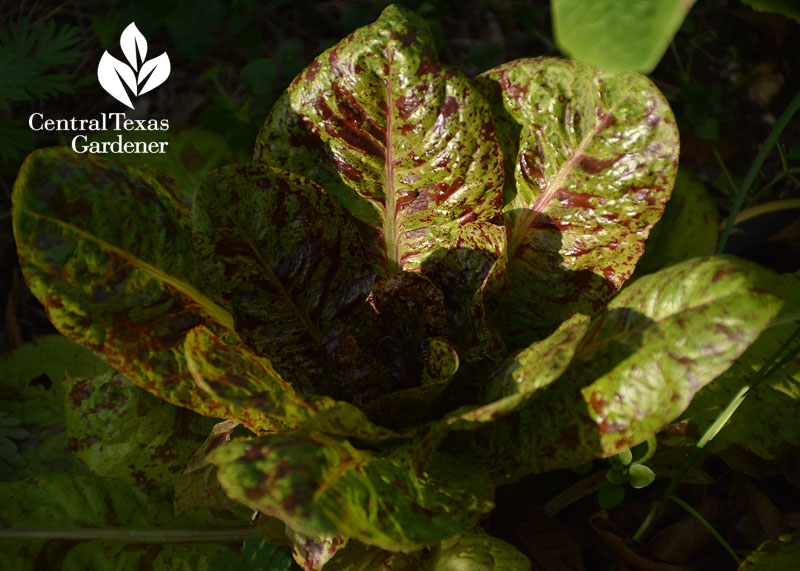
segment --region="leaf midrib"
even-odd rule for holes
[[[31,216],[65,228],[73,232],[82,238],[92,242],[118,256],[135,268],[145,271],[181,294],[191,299],[222,325],[230,330],[234,327],[232,315],[223,308],[214,302],[191,285],[168,274],[159,268],[142,260],[94,235],[62,220],[27,209],[21,209],[24,213]]]
[[[320,330],[313,322],[309,314],[300,307],[291,296],[271,267],[262,256],[252,241],[246,238],[243,230],[236,219],[229,217],[248,246],[258,262],[266,273],[269,280],[278,291],[279,295],[286,305],[290,308],[292,312],[303,325],[306,330],[312,337],[316,343],[321,344],[323,336]]]
[[[397,222],[396,201],[394,183],[393,130],[393,119],[394,105],[391,82],[393,58],[389,55],[387,77],[384,81],[387,92],[387,108],[384,169],[384,191],[386,199],[384,216],[383,231],[386,248],[387,265],[386,269],[389,274],[401,271],[400,257],[397,230]]]
[[[608,112],[602,121],[598,122],[579,144],[568,160],[563,163],[554,177],[547,185],[545,189],[532,205],[525,204],[526,210],[511,234],[508,250],[508,259],[510,260],[514,258],[519,247],[525,240],[527,236],[556,194],[569,174],[584,155],[585,151],[597,135],[608,126],[618,107],[629,98],[626,93],[609,108]]]

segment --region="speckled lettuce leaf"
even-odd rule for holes
[[[678,172],[672,195],[659,222],[654,226],[647,240],[644,253],[636,267],[636,277],[697,256],[704,256],[713,254],[717,243],[719,218],[716,206],[709,192],[691,171],[681,167]]]
[[[458,238],[453,248],[432,252],[420,269],[421,273],[431,280],[442,293],[447,317],[448,338],[458,348],[460,358],[465,362],[474,362],[486,359],[496,361],[506,356],[506,349],[501,336],[487,323],[484,300],[491,295],[486,286],[497,286],[497,281],[489,277],[495,275],[504,275],[505,269],[506,232],[504,227],[485,221],[475,221],[463,225],[458,231]]]
[[[772,272],[754,264],[726,256],[694,259],[641,278],[627,287],[593,319],[565,373],[538,393],[528,406],[470,435],[462,435],[471,454],[483,454],[473,443],[480,442],[490,451],[485,461],[496,478],[517,477],[523,474],[577,466],[596,457],[610,456],[647,439],[684,411],[696,392],[726,370],[756,338],[778,312],[783,302],[764,286],[775,278]]]
[[[296,563],[305,571],[322,571],[323,567],[340,551],[347,545],[348,539],[338,535],[319,537],[308,537],[287,527],[287,534],[292,542],[292,555]]]
[[[443,456],[435,457],[424,472],[414,473],[408,454],[383,455],[354,448],[350,443],[317,433],[294,432],[267,436],[247,441],[234,441],[213,453],[209,459],[219,467],[219,479],[229,496],[243,504],[280,518],[296,531],[309,536],[340,535],[394,551],[410,551],[455,536],[477,523],[481,515],[492,508],[493,487],[479,476],[465,474],[465,468]]]
[[[186,356],[190,370],[198,385],[210,394],[225,402],[232,403],[240,410],[269,422],[272,431],[301,427],[343,436],[350,436],[371,440],[379,440],[396,436],[392,431],[373,424],[360,409],[349,403],[335,400],[325,396],[299,394],[275,372],[269,361],[258,356],[237,338],[233,332],[219,337],[207,328],[198,327],[186,336]]]
[[[757,571],[761,570],[780,571],[793,571],[800,566],[800,533],[787,533],[764,542],[743,561],[739,567],[739,571]]]
[[[493,312],[507,339],[520,348],[544,336],[575,312],[590,314],[599,309],[633,272],[650,228],[658,220],[669,197],[677,169],[679,140],[674,118],[665,98],[648,79],[635,73],[613,74],[575,62],[543,58],[519,60],[496,67],[479,77],[476,83],[492,104],[498,136],[502,146],[506,172],[504,193],[508,245],[508,272],[504,291],[495,301]]]
[[[151,170],[127,167],[105,158],[75,154],[67,149],[52,148],[32,152],[21,168],[13,189],[13,223],[21,267],[32,292],[43,304],[52,322],[64,335],[95,352],[133,382],[169,402],[210,416],[236,417],[234,409],[197,391],[183,356],[183,337],[195,326],[206,323],[224,328],[233,326],[230,314],[191,285],[195,268],[191,250],[190,213],[173,181]]]
[[[64,375],[89,376],[101,374],[109,369],[108,365],[88,350],[58,334],[39,336],[8,354],[0,356],[0,412],[5,413],[5,418],[19,419],[21,428],[27,433],[26,437],[16,440],[17,452],[26,463],[21,466],[14,466],[16,478],[22,479],[34,476],[59,472],[80,470],[82,466],[68,451],[65,433],[64,404]]]
[[[525,556],[509,544],[497,538],[483,534],[471,533],[444,542],[437,547],[426,567],[426,571],[457,571],[465,569],[472,571],[530,571],[531,563]]]
[[[104,375],[85,379],[67,378],[65,388],[65,408],[67,441],[71,452],[97,475],[134,483],[152,482],[173,486],[187,462],[209,432],[216,421],[168,403],[153,396],[132,383],[122,375],[110,372]]]
[[[553,382],[557,380],[570,365],[578,347],[589,328],[589,317],[577,313],[573,318],[566,321],[552,334],[544,340],[534,343],[510,358],[498,372],[491,376],[485,388],[485,394],[482,399],[483,404],[475,407],[465,407],[448,416],[441,425],[433,430],[458,430],[478,428],[482,423],[492,422],[517,410],[526,405]]]
[[[708,446],[710,451],[721,452],[731,447],[744,449],[766,460],[788,460],[796,457],[800,439],[800,357],[796,357],[749,392],[747,397]],[[731,399],[784,345],[800,323],[800,276],[787,274],[775,282],[775,292],[780,294],[785,304],[775,322],[785,321],[785,323],[766,329],[735,363],[712,383],[700,390],[681,418],[687,429],[687,435],[699,436],[714,420]],[[798,340],[791,345],[796,348]]]
[[[201,288],[233,315],[236,332],[259,354],[268,359],[281,376],[298,390],[347,397],[362,391],[375,380],[368,375],[341,378],[343,369],[329,366],[347,347],[330,341],[347,318],[357,324],[358,313],[375,280],[357,229],[349,214],[319,186],[309,180],[262,164],[226,166],[206,177],[198,192],[193,215],[194,246]]]
[[[477,220],[489,221],[500,213],[503,176],[500,151],[494,133],[492,117],[485,100],[459,71],[440,67],[430,32],[422,18],[398,6],[389,6],[375,23],[359,29],[322,54],[297,77],[268,117],[257,141],[254,158],[313,179],[331,193],[369,229],[380,263],[388,272],[418,268],[429,254],[438,250],[456,247],[458,229],[464,224]]]
[[[351,540],[346,546],[335,555],[333,559],[326,564],[323,571],[360,571],[369,569],[371,571],[418,571],[425,569],[424,562],[429,559],[429,555],[425,550],[408,553],[398,552],[392,552]]]

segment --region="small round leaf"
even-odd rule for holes
[[[629,470],[629,474],[631,485],[634,488],[638,489],[643,488],[651,484],[655,478],[655,473],[648,467],[642,464],[633,464]]]
[[[609,483],[605,483],[599,490],[598,498],[601,509],[610,509],[621,504],[625,496],[624,487]]]

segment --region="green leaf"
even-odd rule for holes
[[[627,279],[633,271],[648,232],[661,215],[676,176],[679,140],[674,118],[665,98],[648,79],[635,73],[613,74],[576,62],[543,58],[518,60],[495,68],[478,77],[478,86],[491,102],[506,163],[505,211],[508,234],[508,269],[503,290],[489,306],[506,339],[521,348],[543,337],[576,312],[592,315]]]
[[[13,189],[13,219],[21,267],[32,292],[45,307],[52,322],[64,335],[92,350],[136,384],[169,402],[207,415],[236,418],[236,410],[198,392],[183,357],[183,340],[188,331],[202,323],[222,328],[234,325],[230,314],[196,289],[192,282],[195,269],[191,248],[190,214],[173,182],[153,171],[124,166],[107,159],[76,155],[69,150],[56,148],[34,151],[24,162]]]
[[[198,385],[224,402],[234,403],[241,412],[242,424],[249,425],[246,418],[257,418],[262,426],[270,425],[272,431],[284,430],[297,426],[345,436],[354,436],[370,440],[378,440],[396,436],[393,432],[372,424],[361,410],[349,403],[334,400],[326,396],[300,395],[276,373],[268,361],[257,356],[232,333],[220,338],[205,327],[197,327],[186,336],[186,356],[190,370]]]
[[[220,510],[228,510],[240,505],[227,497],[217,479],[217,468],[207,460],[207,456],[210,452],[229,441],[234,430],[239,424],[229,420],[215,424],[212,428],[210,434],[203,443],[194,453],[187,463],[184,470],[175,483],[174,496],[174,506],[176,516],[188,508],[208,508]]]
[[[134,385],[122,375],[110,373],[99,377],[83,379],[67,379],[65,407],[68,443],[71,451],[95,473],[102,476],[134,483],[151,482],[174,485],[189,459],[211,429],[215,421],[165,402]]]
[[[502,176],[501,156],[487,104],[459,71],[440,68],[429,29],[422,18],[398,6],[388,6],[376,23],[361,28],[321,55],[296,78],[285,95],[277,103],[259,135],[254,156],[257,160],[309,177],[333,195],[376,236],[381,266],[388,272],[417,269],[436,250],[459,247],[459,228],[468,222],[492,220],[500,211]]]
[[[613,71],[634,71],[648,73],[655,68],[695,0],[641,0],[634,2],[623,0],[597,0],[590,2],[579,0],[553,0],[552,5],[554,34],[558,46],[571,57]]]
[[[487,448],[493,452],[484,460],[497,478],[516,477],[523,474],[577,466],[593,458],[610,456],[648,439],[684,411],[696,392],[726,370],[766,327],[781,307],[781,300],[767,292],[765,285],[775,280],[774,274],[760,266],[727,256],[694,259],[644,277],[624,289],[592,323],[566,371],[520,411],[501,419],[470,437],[484,443],[483,450],[467,444],[468,454],[483,454]]]
[[[800,7],[796,0],[742,0],[742,2],[757,10],[765,12],[777,13],[800,22]]]
[[[624,483],[625,479],[624,474],[622,469],[618,468],[611,468],[606,474],[606,480],[610,483],[616,486],[620,486]]]
[[[651,469],[645,465],[636,463],[630,466],[628,473],[632,487],[638,489],[649,486],[655,479],[655,474],[652,469]]]
[[[767,540],[763,543],[745,559],[739,567],[739,571],[755,571],[768,569],[772,571],[795,571],[800,565],[800,533],[784,534],[774,539]]]
[[[753,389],[721,430],[708,445],[708,449],[718,453],[730,448],[742,448],[767,460],[788,460],[796,456],[796,450],[800,443],[800,427],[797,420],[800,409],[800,358],[796,357]],[[781,294],[786,303],[776,322],[784,323],[765,330],[740,358],[713,383],[701,389],[680,419],[687,424],[688,435],[699,436],[714,420],[735,394],[762,368],[769,365],[769,360],[784,344],[800,322],[800,276],[787,274],[774,281],[772,291]]]
[[[621,504],[625,497],[625,489],[620,485],[608,482],[606,482],[601,487],[598,494],[598,499],[601,509],[611,509]]]
[[[457,538],[443,542],[434,552],[426,570],[431,571],[458,571],[462,570],[477,571],[529,571],[531,567],[530,560],[509,544],[497,538],[482,534],[466,534]]]
[[[424,568],[424,562],[428,559],[428,555],[424,550],[410,553],[392,552],[350,540],[344,548],[336,554],[332,560],[326,564],[324,571],[419,571]]]
[[[657,446],[657,438],[654,436],[635,446],[631,449],[633,462],[643,463],[650,459],[655,453]]]
[[[579,314],[564,322],[550,337],[533,344],[508,360],[506,365],[496,374],[491,377],[486,389],[485,405],[469,407],[456,411],[447,417],[442,425],[436,429],[458,430],[478,428],[481,424],[493,422],[503,416],[507,415],[524,406],[557,379],[568,367],[577,349],[589,326],[589,317]]]
[[[29,435],[20,438],[19,453],[25,461],[25,466],[16,468],[16,474],[22,478],[64,471],[78,470],[81,466],[68,452],[64,428],[64,385],[63,380],[66,375],[91,376],[100,374],[108,370],[108,365],[86,349],[60,335],[53,334],[39,337],[6,355],[0,356],[0,370],[4,371],[0,379],[0,412],[18,420]]]
[[[77,544],[67,552],[60,567],[61,571],[84,571],[88,569],[112,569],[120,571],[135,571],[141,569],[190,569],[194,571],[210,571],[214,568],[209,563],[226,549],[225,545],[219,543],[175,544],[160,545],[156,544],[130,544],[117,541],[91,541]]]
[[[679,169],[673,192],[661,218],[651,231],[645,246],[645,252],[636,267],[637,275],[645,274],[686,260],[693,257],[713,254],[717,242],[718,228],[718,215],[715,203],[703,184],[689,170]]]
[[[202,289],[233,314],[237,334],[259,354],[270,360],[273,367],[299,391],[327,394],[343,393],[351,398],[375,383],[373,378],[337,378],[340,369],[325,367],[342,347],[330,342],[331,330],[349,314],[355,314],[369,293],[375,280],[357,229],[346,212],[318,186],[311,181],[262,165],[237,165],[217,170],[204,180],[195,203],[193,228],[199,276]]]
[[[201,563],[206,556],[221,549],[220,543],[241,541],[245,537],[259,532],[244,520],[228,512],[212,512],[208,510],[193,510],[177,517],[173,515],[172,494],[168,488],[149,484],[139,486],[102,478],[89,474],[66,473],[37,477],[23,481],[0,484],[0,504],[3,508],[0,518],[0,555],[28,562],[20,568],[33,569],[31,564],[45,546],[45,540],[68,540],[63,568],[87,568],[87,560],[106,561],[123,552],[130,552],[130,568],[138,569],[139,557],[162,558],[172,564],[165,568],[207,568]],[[13,534],[31,539],[9,538]],[[103,540],[75,544],[81,540]],[[193,544],[181,547],[172,543]],[[176,562],[185,559],[187,564]]]
[[[0,109],[8,109],[5,100],[22,101],[35,97],[44,100],[59,93],[72,92],[69,75],[64,74],[46,73],[51,66],[75,64],[82,56],[82,52],[73,49],[81,39],[78,28],[66,25],[55,34],[55,20],[51,19],[31,28],[29,19],[25,18],[13,26],[4,27],[0,32],[0,68],[4,70],[0,80]]]
[[[297,568],[293,563],[291,556],[287,552],[279,550],[278,546],[269,543],[262,538],[249,538],[244,541],[241,552],[241,558],[234,554],[231,550],[226,548],[222,553],[209,559],[210,571],[289,571]]]
[[[340,535],[390,550],[410,551],[455,536],[476,523],[481,515],[491,509],[492,487],[478,477],[463,473],[465,469],[443,457],[436,457],[422,473],[416,475],[409,460],[402,455],[384,456],[355,448],[349,443],[322,434],[293,432],[242,441],[234,441],[214,452],[209,459],[219,467],[219,479],[229,496],[250,507],[277,516],[293,529],[307,536],[325,536]]]

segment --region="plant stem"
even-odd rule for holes
[[[211,530],[177,529],[53,529],[46,530],[36,529],[0,530],[0,538],[31,539],[41,539],[50,540],[54,539],[84,541],[91,540],[110,540],[123,541],[129,543],[151,543],[155,544],[199,542],[204,543],[224,542],[228,543],[240,542],[249,537],[261,537],[261,531],[256,527],[236,527]]]
[[[787,178],[793,181],[795,181],[793,174],[800,174],[800,168],[787,168],[773,177],[771,181],[767,183],[755,192],[752,199],[756,199],[775,185],[783,180]]]
[[[726,407],[720,413],[685,457],[663,494],[653,505],[650,511],[632,538],[638,542],[643,539],[661,515],[667,503],[690,469],[701,455],[708,444],[719,432],[742,403],[749,391],[755,388],[765,379],[800,354],[800,344],[792,349],[781,359],[780,356],[800,334],[800,326],[798,326],[789,338],[753,376],[731,399]]]
[[[711,146],[712,152],[720,167],[730,187],[730,196],[735,196],[737,192],[737,185],[720,154],[716,146]]]
[[[680,506],[685,510],[701,524],[722,546],[731,556],[736,561],[737,565],[741,564],[741,560],[732,548],[710,523],[697,511],[677,496],[672,495],[668,498]]]
[[[786,108],[772,129],[746,175],[729,215],[726,225],[721,234],[717,247],[717,253],[722,253],[735,220],[755,179],[767,156],[794,115],[800,108],[800,92],[798,92]]]
[[[800,208],[800,199],[788,199],[765,203],[746,209],[740,212],[733,224],[735,226],[750,219],[772,212],[776,212],[780,211]]]

